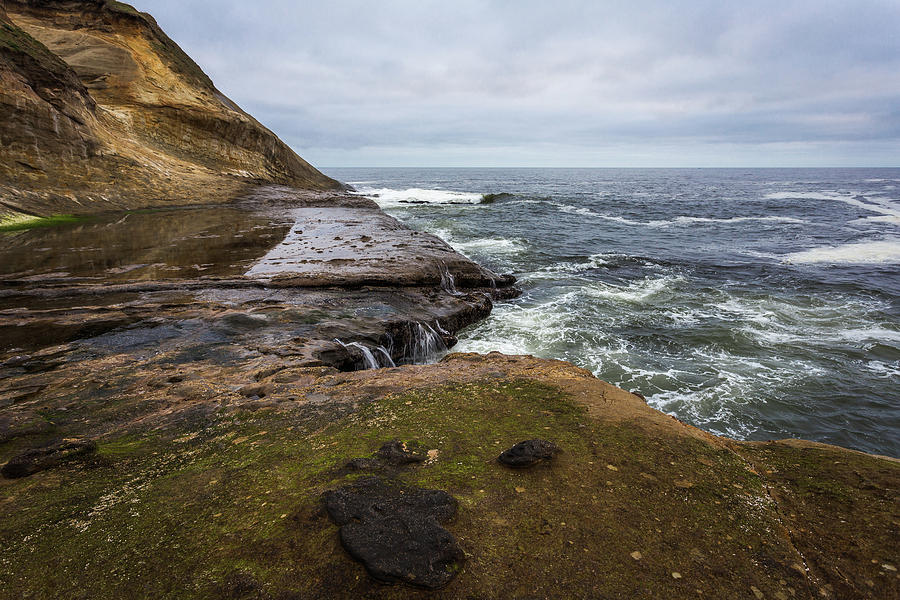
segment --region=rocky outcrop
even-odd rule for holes
[[[340,184],[314,169],[271,132],[218,91],[200,68],[161,30],[152,17],[125,4],[108,0],[57,1],[7,0],[0,14],[0,211],[44,215],[56,213],[80,214],[126,208],[227,202],[258,183],[276,183],[306,189],[340,189]]]
[[[730,598],[819,599],[900,597],[898,540],[900,461],[802,441],[739,442],[710,435],[650,408],[642,399],[568,363],[519,356],[456,354],[429,365],[454,344],[456,331],[490,313],[492,300],[515,294],[512,282],[467,260],[434,236],[410,230],[382,213],[368,200],[341,192],[222,95],[149,17],[113,1],[13,0],[0,9],[0,199],[7,210],[44,214],[154,205],[234,201],[231,205],[98,216],[56,228],[0,234],[0,552],[0,598],[527,598]]]
[[[91,462],[69,461],[19,479],[0,479],[1,598],[84,596],[97,599],[166,597],[172,590],[197,598],[615,598],[787,598],[791,599],[896,598],[900,592],[897,516],[900,509],[900,462],[830,446],[797,441],[740,442],[712,436],[653,409],[637,397],[565,362],[499,355],[454,354],[437,364],[340,373],[331,368],[232,362],[223,353],[176,365],[166,353],[143,359],[66,355],[48,372],[27,371],[19,360],[2,375],[0,464],[52,438],[95,439],[98,445]],[[512,470],[496,460],[501,449],[540,436],[563,449],[539,467]],[[16,396],[38,384],[46,386],[38,395]],[[350,457],[368,457],[365,463],[347,469]],[[416,440],[416,444],[386,444],[383,440]]]

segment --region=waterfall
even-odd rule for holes
[[[381,366],[370,349],[361,343],[353,342],[345,343],[339,339],[335,338],[334,342],[336,342],[346,349],[353,347],[359,350],[363,354],[364,369],[377,369]],[[376,350],[379,350],[385,353],[389,362],[390,366],[395,366],[392,360],[383,348],[379,346]]]
[[[378,345],[380,346],[375,347],[375,351],[380,353],[384,358],[385,366],[391,367],[395,367],[396,365],[387,349],[385,347]]]
[[[420,322],[415,322],[408,325],[410,337],[406,345],[406,350],[404,358],[411,363],[424,363],[436,355],[446,351],[447,347],[442,338],[428,323]]]
[[[447,266],[443,262],[440,268],[441,277],[441,281],[440,285],[441,289],[450,294],[455,296],[462,295],[457,289],[456,290],[454,277]]]

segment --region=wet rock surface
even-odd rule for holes
[[[69,461],[86,458],[97,450],[97,444],[91,440],[71,440],[57,443],[46,447],[28,450],[11,458],[0,470],[0,475],[8,479],[15,479],[29,476],[39,472],[52,468]]]
[[[334,522],[339,525],[342,545],[352,557],[362,563],[370,575],[379,581],[390,583],[402,582],[431,589],[441,588],[451,581],[461,569],[464,555],[452,534],[441,526],[457,513],[457,501],[445,491],[406,486],[376,477],[365,477],[355,482],[325,493],[323,499],[327,512]]]
[[[260,189],[260,196],[247,196],[239,207],[183,209],[97,218],[77,225],[0,235],[0,372],[51,371],[65,366],[65,358],[42,356],[46,348],[71,342],[95,359],[113,354],[142,355],[171,352],[178,363],[229,353],[231,361],[267,356],[289,359],[306,366],[329,365],[345,371],[429,360],[454,345],[456,331],[490,314],[493,299],[515,292],[510,280],[493,274],[428,237],[406,228],[354,197],[320,196],[277,187]],[[329,221],[329,231],[364,231],[376,250],[356,249],[337,263],[319,262],[316,270],[290,273],[300,266],[266,258],[268,252],[291,239],[292,232],[308,229],[310,213],[285,211],[270,204],[277,198],[286,205],[342,204],[340,219]],[[385,247],[386,240],[407,240],[388,255],[376,248]],[[262,263],[278,271],[264,277],[253,270]],[[459,282],[450,289],[440,283],[455,276]],[[370,227],[365,224],[372,214],[380,217]],[[379,278],[377,264],[389,264]],[[424,247],[435,247],[437,254],[429,255]]]
[[[539,463],[549,461],[559,452],[559,448],[555,443],[541,439],[533,439],[520,442],[501,453],[498,458],[499,462],[509,467],[516,468],[525,468],[533,466]]]

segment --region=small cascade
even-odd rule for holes
[[[406,345],[406,351],[404,354],[404,359],[409,362],[416,364],[426,363],[436,355],[447,351],[447,347],[443,339],[428,323],[421,322],[409,323],[409,338]]]
[[[362,344],[357,342],[353,342],[345,343],[339,339],[335,338],[334,342],[336,342],[346,349],[353,347],[359,350],[363,354],[364,369],[377,369],[381,366],[373,353],[369,348]],[[395,366],[389,355],[386,356],[390,366]],[[386,351],[380,346],[375,350],[380,350],[386,354]]]
[[[383,357],[384,361],[384,366],[389,367],[395,367],[396,365],[391,356],[388,350],[383,346],[375,346],[375,352],[379,353]]]
[[[440,320],[435,319],[435,328],[438,332],[447,336],[451,335],[449,331],[442,327],[439,321]]]
[[[454,277],[445,264],[442,264],[440,269],[441,277],[441,281],[440,285],[441,289],[450,294],[456,296],[462,295],[457,289],[456,290]]]

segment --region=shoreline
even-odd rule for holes
[[[900,460],[796,440],[744,443],[712,435],[652,408],[637,395],[611,385],[570,363],[524,356],[450,353],[434,364],[420,364],[454,345],[457,331],[488,316],[493,301],[518,294],[513,277],[492,272],[433,235],[414,230],[311,166],[221,92],[150,16],[113,0],[78,2],[7,0],[0,7],[1,114],[0,211],[4,214],[97,214],[73,224],[0,233],[0,598],[172,598],[280,600],[311,598],[764,598],[787,599],[899,598]]]

